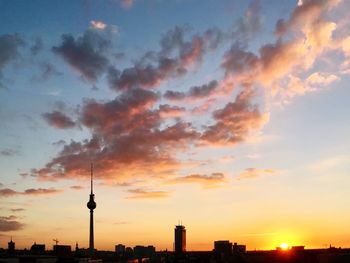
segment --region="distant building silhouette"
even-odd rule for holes
[[[69,245],[54,245],[53,247],[53,251],[56,256],[61,257],[70,257],[72,255],[71,246]]]
[[[125,253],[125,247],[126,249],[125,245],[119,244],[117,245],[115,245],[115,251],[117,255],[124,255]]]
[[[219,241],[215,241],[214,244],[214,254],[215,258],[219,259],[226,258],[232,255],[232,244],[230,241],[226,240],[221,240]]]
[[[12,237],[11,238],[10,242],[8,242],[8,253],[10,254],[14,254],[15,252],[15,242],[13,242]]]
[[[232,250],[233,254],[242,254],[246,252],[246,245],[240,245],[236,243],[234,243],[232,247]]]
[[[36,244],[36,242],[34,242],[34,243],[31,247],[30,252],[33,254],[43,254],[45,251],[45,244]]]
[[[134,251],[134,255],[135,257],[140,259],[145,258],[150,258],[155,255],[156,251],[154,246],[135,246],[133,250]]]
[[[93,216],[94,210],[96,207],[96,202],[94,201],[93,186],[93,164],[91,164],[91,191],[89,199],[89,201],[87,204],[88,209],[90,209],[90,226],[89,245],[89,249],[91,256],[94,252],[94,231]]]
[[[175,254],[179,255],[185,253],[186,251],[186,231],[185,226],[179,225],[178,224],[175,228]]]

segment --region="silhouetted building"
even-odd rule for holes
[[[94,233],[93,216],[94,210],[96,207],[96,202],[94,201],[93,186],[93,164],[91,164],[91,191],[89,199],[89,201],[87,204],[88,209],[90,209],[90,229],[89,242],[89,246],[90,254],[92,255],[94,252]]]
[[[54,245],[53,248],[54,254],[59,257],[70,257],[72,255],[71,246],[69,245]]]
[[[242,254],[246,252],[246,245],[240,245],[236,243],[234,243],[232,247],[232,250],[233,254]]]
[[[115,245],[115,253],[118,255],[124,255],[125,253],[125,245],[119,244],[117,245]]]
[[[153,246],[135,246],[133,250],[134,252],[134,256],[137,258],[150,258],[155,255],[155,247]]]
[[[226,240],[221,240],[219,241],[215,241],[214,244],[214,254],[215,258],[219,259],[226,258],[232,255],[232,244],[230,241]]]
[[[125,255],[128,259],[129,258],[133,257],[134,253],[133,249],[130,247],[126,247],[125,251]]]
[[[292,246],[291,249],[293,251],[304,251],[305,247],[306,246]]]
[[[175,254],[182,254],[186,252],[186,231],[185,227],[181,225],[177,225],[175,228]]]
[[[7,250],[8,254],[14,254],[15,252],[15,242],[13,242],[12,237],[11,238],[10,242],[8,242],[8,252]]]
[[[36,244],[36,241],[31,247],[30,252],[33,254],[43,254],[45,251],[45,244]]]

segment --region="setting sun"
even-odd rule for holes
[[[289,245],[286,243],[282,243],[281,245],[280,243],[280,248],[283,250],[288,250],[289,249]]]

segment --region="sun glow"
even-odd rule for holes
[[[288,250],[289,249],[289,245],[286,243],[281,243],[280,246],[281,249],[284,250]]]

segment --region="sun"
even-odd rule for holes
[[[286,243],[281,243],[280,246],[281,249],[284,250],[288,250],[289,249],[289,245]]]

